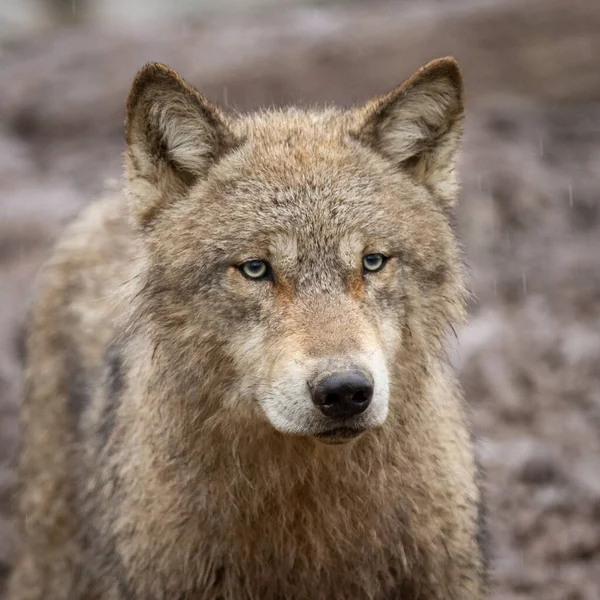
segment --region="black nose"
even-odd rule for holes
[[[341,418],[355,416],[365,411],[371,402],[373,391],[373,384],[362,371],[354,370],[353,371],[335,372],[321,379],[312,390],[313,402],[323,414],[329,417]]]

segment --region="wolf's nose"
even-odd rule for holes
[[[373,385],[364,372],[357,370],[352,371],[334,372],[320,380],[312,390],[313,402],[326,417],[340,418],[352,417],[365,411],[371,402],[373,391]]]

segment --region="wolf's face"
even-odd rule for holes
[[[430,64],[397,90],[357,110],[310,112],[290,110],[228,120],[167,68],[151,64],[138,75],[129,99],[127,124],[129,193],[148,253],[150,300],[164,305],[151,311],[158,323],[168,329],[174,356],[200,371],[206,395],[218,386],[224,402],[257,404],[272,426],[283,433],[313,436],[331,444],[349,440],[386,421],[392,386],[402,386],[403,350],[428,336],[427,347],[439,348],[446,321],[458,317],[463,303],[460,276],[455,270],[457,249],[446,215],[455,198],[454,159],[460,135],[462,111],[460,77],[455,63],[448,59]]]

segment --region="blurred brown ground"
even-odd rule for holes
[[[214,15],[208,20],[110,31],[88,23],[11,39],[0,44],[0,587],[10,564],[9,501],[18,433],[17,418],[23,322],[34,279],[63,223],[100,192],[109,178],[119,178],[124,100],[133,74],[148,59],[170,63],[210,98],[237,110],[289,103],[354,103],[389,89],[429,59],[452,53],[463,65],[468,93],[467,131],[461,167],[464,187],[458,218],[477,301],[472,304],[472,325],[460,331],[453,357],[467,391],[487,482],[495,600],[598,600],[600,596],[600,66],[600,2],[593,0],[432,1],[357,4],[271,9],[260,14]]]

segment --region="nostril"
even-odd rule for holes
[[[339,402],[339,395],[336,393],[327,393],[325,399],[325,404],[327,405],[331,405],[335,404]]]
[[[353,395],[352,400],[354,403],[361,404],[369,400],[369,398],[366,392],[362,390],[358,391]]]

